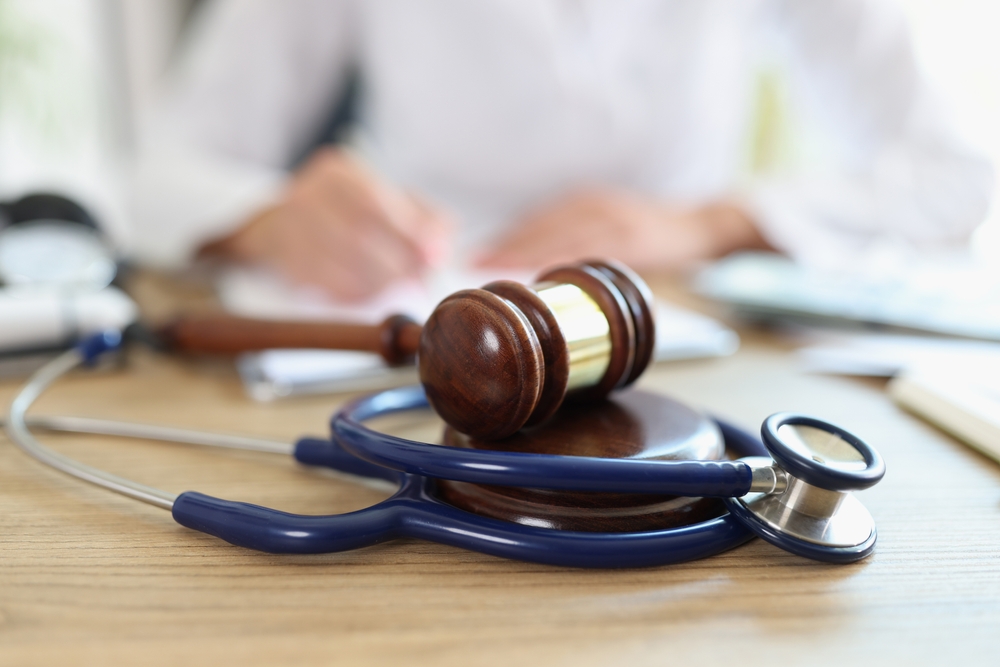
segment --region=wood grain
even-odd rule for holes
[[[503,439],[523,428],[541,424],[551,417],[569,394],[575,400],[602,400],[614,389],[626,386],[642,373],[651,357],[656,342],[651,293],[640,277],[615,262],[597,262],[557,267],[543,273],[532,288],[508,281],[498,281],[477,289],[459,291],[440,302],[421,331],[418,353],[421,382],[435,411],[460,432],[482,439]],[[586,347],[575,348],[583,362],[574,368],[572,348],[584,342],[575,338],[579,332],[569,330],[572,317],[561,325],[557,307],[546,303],[544,296],[551,283],[574,286],[582,301],[592,304],[591,317],[601,322],[602,334],[586,344],[597,344],[597,353]],[[585,364],[599,362],[590,378]],[[604,349],[610,338],[610,352]]]
[[[220,313],[181,315],[158,329],[157,334],[167,348],[174,352],[184,353],[233,355],[245,352],[272,349],[329,349],[366,351],[380,354],[390,365],[397,365],[412,362],[418,346],[421,326],[409,318],[401,315],[391,316],[378,325],[324,322],[265,320],[241,317]]]
[[[164,511],[128,501],[47,470],[0,440],[0,665],[241,664],[611,665],[786,664],[994,665],[1000,646],[1000,467],[892,406],[880,384],[802,374],[781,340],[744,328],[744,347],[730,359],[653,366],[637,383],[644,389],[662,391],[751,428],[774,410],[798,410],[838,421],[879,447],[889,467],[884,482],[860,495],[878,522],[880,541],[873,558],[851,566],[830,566],[806,561],[758,541],[711,559],[670,567],[617,571],[583,571],[512,562],[409,539],[351,553],[323,556],[271,556],[240,549],[177,526]],[[116,418],[285,438],[324,433],[329,414],[346,396],[302,398],[274,404],[254,404],[244,397],[231,366],[132,353],[124,369],[75,374],[43,398],[38,411]],[[195,448],[95,438],[46,435],[46,443],[93,464],[175,492],[191,489],[305,513],[350,511],[385,497],[383,493],[264,455],[209,453]],[[406,416],[387,425],[398,433],[417,436],[438,434],[441,423]],[[699,305],[669,282],[660,281],[653,288]],[[17,383],[0,383],[0,400],[7,401]]]
[[[527,427],[539,424],[550,418],[563,402],[569,377],[570,359],[566,341],[553,312],[532,289],[512,281],[497,281],[483,286],[483,289],[499,296],[512,303],[526,318],[535,332],[538,339],[543,360],[543,381],[540,395],[531,415],[525,423]]]
[[[425,324],[421,337],[418,358],[420,378],[429,402],[445,421],[462,432],[484,439],[495,439],[508,436],[525,424],[539,403],[545,380],[545,362],[541,345],[531,324],[520,310],[504,299],[483,289],[468,289],[454,293],[440,302]]]
[[[498,441],[479,441],[446,427],[443,442],[449,446],[523,453],[537,453],[608,458],[679,460],[717,460],[725,455],[724,442],[715,425],[704,415],[659,393],[632,390],[618,393],[608,400],[588,404],[572,403],[563,406],[549,422]],[[629,532],[663,529],[692,524],[722,515],[727,510],[719,499],[689,498],[651,494],[592,493],[481,485],[439,480],[436,492],[453,505],[486,516],[529,525],[576,531]]]
[[[656,330],[653,294],[644,280],[627,266],[614,260],[586,260],[586,265],[599,271],[607,277],[621,293],[627,304],[633,320],[636,349],[631,371],[620,386],[626,386],[632,383],[645,371],[652,359],[656,343]]]

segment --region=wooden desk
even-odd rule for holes
[[[823,565],[790,555],[758,540],[712,559],[668,567],[618,571],[583,571],[514,562],[408,539],[350,553],[315,556],[273,556],[237,548],[174,524],[167,512],[116,496],[47,469],[0,440],[0,664],[433,664],[438,665],[535,664],[609,665],[778,664],[997,664],[1000,645],[1000,467],[895,408],[877,383],[802,374],[787,350],[764,334],[745,331],[743,348],[729,359],[661,365],[646,373],[641,386],[668,392],[752,428],[777,409],[814,413],[847,426],[877,445],[889,470],[882,484],[861,494],[880,527],[875,556],[850,566]],[[328,415],[344,396],[303,398],[262,406],[245,399],[231,366],[176,361],[135,350],[123,370],[76,374],[46,394],[36,411],[142,421],[283,438],[324,433]],[[349,512],[385,496],[268,455],[215,453],[183,446],[53,435],[44,439],[62,452],[174,493],[190,489],[304,513]],[[432,433],[435,425],[419,420],[403,430]],[[0,399],[6,403],[18,383],[0,383]],[[167,308],[170,301],[158,296],[146,306]]]

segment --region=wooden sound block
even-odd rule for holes
[[[445,428],[443,443],[449,446],[480,449],[613,458],[676,460],[717,460],[725,456],[724,440],[713,422],[685,405],[661,395],[634,389],[622,392],[607,400],[564,405],[551,420],[540,426],[523,430],[505,439],[485,441],[467,436],[450,427]],[[480,485],[439,479],[436,486],[436,495],[454,506],[485,516],[538,527],[593,532],[627,532],[656,530],[694,523],[725,514],[721,500],[649,494],[591,493]]]

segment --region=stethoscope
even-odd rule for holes
[[[409,440],[372,430],[363,422],[402,411],[427,409],[428,403],[421,386],[392,389],[359,399],[337,412],[331,420],[332,440],[304,438],[293,444],[129,423],[66,417],[26,418],[26,412],[47,387],[69,371],[121,346],[121,336],[113,331],[87,339],[37,371],[15,397],[7,413],[6,432],[23,451],[57,470],[129,497],[169,510],[179,524],[220,538],[232,544],[271,553],[322,553],[347,551],[403,537],[413,537],[513,559],[573,567],[635,567],[677,563],[721,553],[757,536],[791,553],[825,562],[848,563],[870,556],[877,538],[873,517],[850,492],[871,487],[883,477],[886,467],[876,450],[843,429],[820,420],[793,414],[774,414],[761,425],[762,440],[718,420],[727,448],[745,458],[732,461],[672,461],[609,459],[454,448]],[[37,441],[28,426],[61,431],[113,435],[292,455],[303,464],[330,468],[353,476],[395,483],[399,489],[388,499],[366,509],[339,515],[305,516],[191,492],[175,495],[98,470],[50,450]],[[435,479],[507,486],[601,492],[650,493],[724,498],[728,514],[690,525],[654,531],[613,533],[555,530],[484,517],[449,505],[434,495]]]

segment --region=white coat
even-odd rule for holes
[[[604,184],[688,204],[739,195],[770,243],[804,261],[836,262],[884,240],[923,247],[962,242],[985,215],[993,182],[991,167],[957,140],[919,74],[904,19],[892,4],[871,0],[219,0],[202,16],[160,109],[145,125],[136,193],[141,257],[163,264],[183,264],[201,243],[229,232],[280,192],[289,162],[323,123],[351,65],[358,67],[363,83],[362,126],[354,144],[380,174],[403,187],[416,189],[456,213],[461,229],[459,251],[487,243],[528,210],[582,185]],[[760,178],[747,178],[747,145],[755,123],[756,83],[763,53],[785,64],[792,96],[829,145],[824,161]]]

